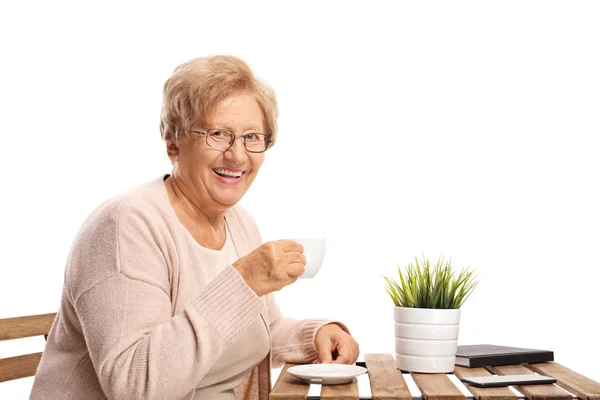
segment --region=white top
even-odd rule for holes
[[[204,377],[194,393],[193,400],[213,399],[224,400],[235,400],[233,389],[241,384],[246,377],[257,364],[267,356],[270,348],[270,343],[268,331],[262,317],[258,316],[236,339]],[[202,274],[207,283],[219,274],[224,268],[238,260],[238,255],[230,235],[229,228],[226,229],[227,234],[225,244],[221,250],[209,249],[198,244],[190,233],[186,230],[187,237],[194,242],[198,258],[206,268],[196,272]],[[261,340],[256,340],[257,336]]]

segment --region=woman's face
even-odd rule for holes
[[[190,195],[198,197],[192,201],[204,207],[214,207],[220,209],[225,209],[231,207],[239,201],[251,185],[264,161],[264,153],[251,153],[246,151],[242,138],[236,139],[232,147],[227,150],[219,150],[207,145],[205,136],[194,133],[189,133],[188,137],[181,142],[176,159],[176,175],[183,183]],[[216,105],[212,114],[207,119],[209,127],[197,127],[193,129],[205,132],[209,128],[224,128],[236,133],[236,137],[251,133],[264,133],[263,115],[257,102],[251,94],[239,93],[227,97]],[[223,175],[241,175],[240,177],[223,176]]]

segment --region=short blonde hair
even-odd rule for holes
[[[163,140],[176,141],[192,129],[199,127],[204,129],[208,128],[206,118],[216,105],[226,97],[237,92],[248,92],[254,95],[263,113],[265,133],[271,138],[271,146],[276,142],[278,109],[274,91],[264,82],[256,78],[248,65],[238,57],[218,55],[193,59],[177,67],[170,78],[165,83],[163,89],[163,99],[160,124],[160,129]]]

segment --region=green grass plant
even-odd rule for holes
[[[398,280],[384,276],[386,283],[386,290],[396,306],[412,308],[447,309],[459,309],[478,284],[474,271],[469,268],[463,268],[458,275],[453,271],[450,260],[445,260],[442,255],[434,265],[424,255],[420,261],[416,256],[414,263],[410,263],[403,268],[398,266]]]

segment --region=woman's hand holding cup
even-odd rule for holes
[[[246,282],[247,285],[259,296],[265,295],[272,292],[281,290],[284,287],[296,281],[297,278],[304,273],[304,267],[306,264],[306,259],[303,253],[304,250],[302,245],[292,240],[280,240],[265,243],[247,255],[236,261],[233,266],[240,274]]]

